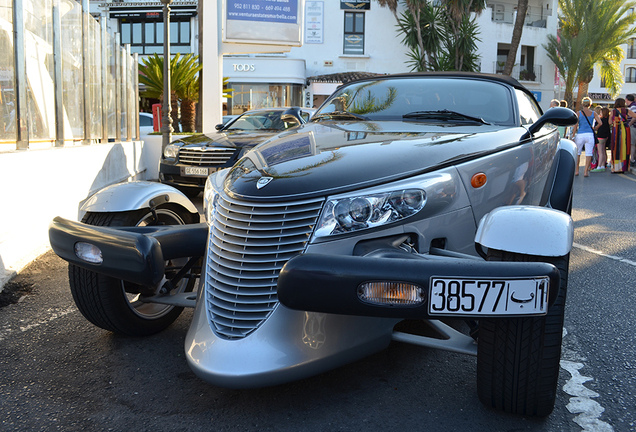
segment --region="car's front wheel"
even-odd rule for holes
[[[565,305],[567,290],[569,255],[558,257],[548,257],[532,256],[489,249],[487,259],[492,261],[545,262],[553,264],[560,272],[561,286],[556,300],[546,316],[540,317],[486,319],[479,320],[477,371],[477,387],[480,400],[487,406],[517,414],[542,417],[551,414],[555,403],[559,372]]]
[[[115,333],[133,336],[146,336],[163,330],[176,320],[184,308],[161,304],[144,302],[143,297],[158,292],[166,280],[165,276],[156,287],[143,287],[118,279],[102,275],[86,269],[69,264],[69,282],[74,301],[82,315],[96,326]],[[183,225],[188,221],[186,215],[182,216],[172,208],[159,206],[154,215],[149,209],[112,213],[88,212],[81,221],[87,224],[101,226]],[[179,281],[169,294],[191,291],[196,281],[189,275]],[[166,262],[166,276],[173,275],[187,263],[187,257]]]

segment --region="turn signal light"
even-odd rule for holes
[[[74,247],[75,255],[80,259],[87,262],[95,264],[101,264],[103,261],[102,253],[100,249],[96,246],[89,243],[83,242],[77,242]]]
[[[472,176],[471,181],[471,186],[474,188],[479,188],[485,185],[487,181],[487,177],[485,173],[477,173]]]
[[[365,302],[379,305],[400,306],[406,306],[417,305],[423,303],[425,298],[424,291],[421,287],[410,283],[382,281],[383,282],[369,282],[361,284],[358,288],[358,295],[359,299]]]

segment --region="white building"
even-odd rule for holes
[[[305,18],[303,44],[286,53],[272,54],[226,55],[223,61],[223,76],[230,78],[229,87],[234,89],[234,95],[225,108],[231,113],[239,113],[247,109],[263,106],[290,105],[318,106],[337,86],[350,79],[367,74],[379,74],[408,72],[406,49],[397,33],[393,14],[373,0],[304,0]],[[547,34],[556,34],[557,25],[556,0],[529,0],[529,6],[513,74],[517,78],[532,91],[542,107],[547,108],[550,100],[559,94],[555,85],[555,69],[542,46],[547,41]],[[93,13],[108,17],[110,30],[120,32],[122,43],[131,43],[131,51],[144,55],[162,51],[162,4],[158,1],[97,1],[90,2]],[[501,72],[509,49],[516,13],[517,1],[492,1],[488,0],[488,7],[477,19],[480,30],[479,53],[481,57],[481,72],[489,73]],[[172,52],[198,52],[197,1],[174,0],[172,4],[171,25]],[[203,7],[215,7],[215,0],[207,0]]]
[[[619,97],[624,97],[628,94],[636,94],[636,38],[632,38],[629,44],[621,46],[625,52],[625,57],[620,66],[620,69],[624,78],[625,83],[622,87]],[[596,66],[594,77],[588,88],[588,95],[594,103],[613,106],[614,100],[608,92],[600,77],[599,68]]]

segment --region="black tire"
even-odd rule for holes
[[[155,287],[142,287],[110,277],[70,264],[69,269],[69,282],[73,298],[77,307],[84,317],[96,326],[115,333],[132,336],[146,336],[162,331],[178,318],[184,308],[139,301],[140,292],[147,294],[157,291],[165,282],[165,278]],[[184,224],[188,220],[186,215],[182,216],[168,206],[156,208],[158,223],[154,218],[149,209],[125,212],[105,213],[87,212],[81,222],[98,226],[139,226],[159,224],[173,225]],[[195,281],[190,278],[183,278],[172,293],[191,291]],[[187,257],[166,264],[174,273],[174,267],[183,266],[187,261]]]
[[[487,259],[492,261],[547,262],[556,266],[560,273],[561,285],[556,301],[545,317],[536,317],[501,319],[483,319],[479,321],[477,367],[477,387],[479,398],[484,405],[510,413],[542,417],[549,415],[554,407],[558,382],[564,318],[564,312],[567,290],[569,255],[561,257],[543,257],[489,250]]]

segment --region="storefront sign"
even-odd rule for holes
[[[305,43],[323,43],[324,1],[307,1],[305,5]]]
[[[293,46],[302,46],[301,32],[302,18],[305,10],[300,7],[301,0],[225,0],[223,35],[223,42],[231,43],[266,44]]]
[[[236,72],[254,72],[255,70],[255,65],[253,64],[233,64],[233,70]]]
[[[594,100],[613,100],[610,94],[604,93],[588,93],[588,97],[589,97]]]
[[[298,19],[298,0],[227,0],[227,19],[236,20],[253,21],[257,21],[273,23],[288,23],[295,24]]]
[[[370,10],[370,0],[341,0],[340,5],[341,5],[340,10]]]

